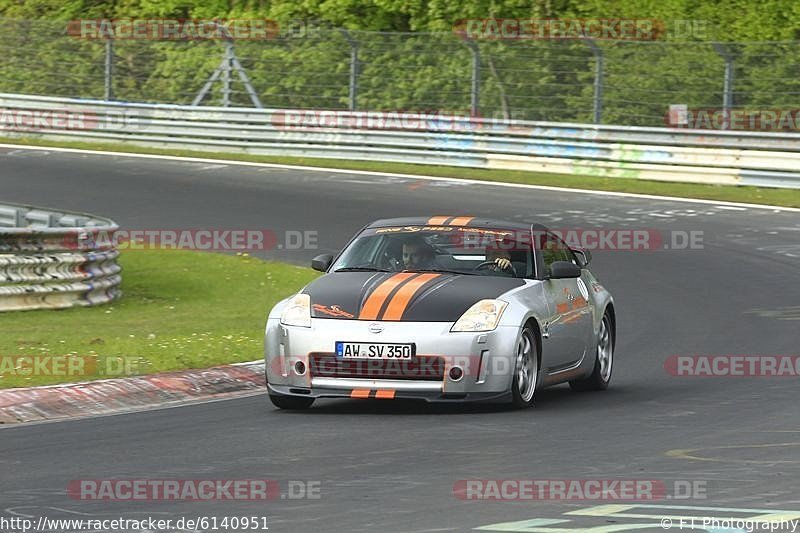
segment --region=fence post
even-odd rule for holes
[[[479,110],[480,71],[480,56],[479,49],[476,42],[467,38],[466,43],[470,50],[472,57],[471,88],[470,95],[470,112],[472,117],[477,117]]]
[[[259,109],[263,108],[260,100],[254,88],[241,63],[235,54],[232,37],[226,29],[222,26],[223,35],[225,39],[225,48],[222,61],[212,74],[203,87],[194,99],[191,105],[195,106],[199,105],[211,89],[216,80],[221,76],[223,85],[222,92],[222,103],[224,107],[229,107],[231,99],[231,72],[235,70],[240,80],[244,85],[247,92],[254,106]]]
[[[231,98],[231,68],[233,57],[233,46],[230,39],[226,39],[222,69],[222,107],[229,107]]]
[[[593,87],[594,94],[593,97],[593,122],[598,125],[602,120],[603,92],[604,86],[604,56],[603,52],[591,38],[585,38],[584,40],[592,51],[595,59],[595,71]]]
[[[108,101],[113,99],[113,89],[112,85],[113,77],[113,39],[109,36],[106,40],[105,50],[104,71],[104,100]]]
[[[734,63],[734,56],[726,46],[722,43],[714,42],[712,45],[717,53],[722,57],[725,63],[723,90],[723,129],[730,129],[731,110],[733,106]]]
[[[357,40],[353,38],[349,32],[345,29],[340,29],[341,32],[350,45],[349,93],[348,108],[351,111],[355,111],[357,107],[358,79],[359,67],[359,44]]]

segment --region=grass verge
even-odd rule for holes
[[[260,359],[263,355],[263,333],[267,312],[276,302],[299,289],[318,275],[311,269],[257,259],[246,255],[235,256],[178,250],[143,250],[123,252],[119,260],[123,268],[123,297],[114,303],[99,307],[0,313],[0,388],[51,384],[191,368],[205,368],[220,364]],[[27,362],[18,358],[25,356],[36,358]],[[39,368],[31,364],[34,360],[40,363]]]
[[[733,186],[667,182],[622,178],[608,178],[508,170],[496,170],[399,163],[256,155],[152,148],[120,143],[98,143],[71,141],[45,141],[32,137],[28,138],[0,138],[2,143],[135,153],[195,157],[253,162],[326,167],[350,170],[361,170],[447,177],[605,191],[644,194],[772,205],[790,207],[800,207],[800,190],[767,188],[748,186]]]

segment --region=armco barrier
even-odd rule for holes
[[[477,118],[383,113],[205,107],[110,102],[0,93],[0,135],[100,142],[124,142],[143,146],[240,153],[448,165],[483,168],[545,172],[700,183],[800,188],[800,133],[724,131],[491,120]],[[379,127],[364,127],[371,119],[375,122],[389,118]]]
[[[94,305],[108,302],[120,296],[120,267],[116,262],[119,252],[114,248],[112,235],[119,227],[110,220],[86,214],[57,211],[22,205],[0,204],[0,311],[63,308]]]

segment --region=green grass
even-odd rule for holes
[[[112,377],[130,372],[137,374],[192,368],[205,368],[220,364],[260,359],[263,355],[263,334],[267,312],[277,301],[294,292],[317,276],[311,269],[261,260],[245,255],[236,256],[177,250],[124,251],[119,259],[123,269],[123,298],[99,307],[0,313],[0,388],[38,385]],[[97,364],[86,364],[78,375],[20,375],[19,370],[9,372],[8,363],[21,356],[56,357],[74,356],[86,361],[97,359]]]
[[[800,190],[738,186],[712,185],[655,181],[624,178],[609,178],[508,170],[495,170],[413,164],[295,157],[269,156],[152,148],[119,143],[97,143],[66,141],[45,141],[32,137],[28,138],[1,138],[0,142],[93,150],[209,158],[227,160],[312,166],[448,177],[584,189],[668,196],[773,205],[789,207],[800,207]]]

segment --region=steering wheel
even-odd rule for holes
[[[498,265],[493,261],[484,261],[473,268],[473,271],[477,271],[487,269],[490,267],[495,267],[494,270],[504,271],[508,269],[500,269]],[[510,269],[514,276],[515,277],[519,277],[517,272],[513,264],[509,264]]]
[[[383,253],[379,261],[379,268],[386,269],[395,272],[402,270],[402,263],[396,258],[386,253]]]

